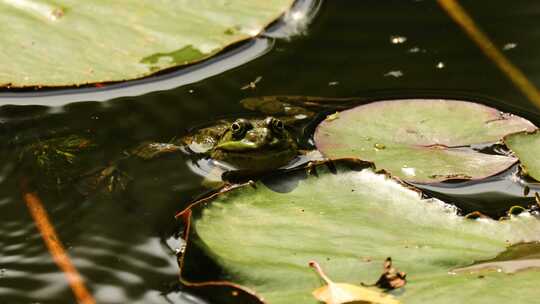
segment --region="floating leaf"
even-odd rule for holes
[[[451,179],[479,179],[499,173],[516,162],[515,158],[507,156],[480,153],[470,148],[470,145],[494,143],[500,141],[504,135],[525,130],[536,130],[535,126],[528,121],[517,116],[502,113],[492,108],[470,102],[451,100],[410,99],[386,101],[372,103],[341,112],[339,116],[324,121],[318,126],[314,136],[317,148],[327,157],[332,158],[352,157],[374,162],[377,168],[384,169],[405,180],[422,183],[438,182]]]
[[[450,272],[454,269],[492,258],[512,244],[540,240],[540,220],[526,212],[505,221],[486,219],[471,220],[457,215],[455,208],[434,199],[423,199],[417,190],[406,187],[385,175],[374,173],[372,169],[341,161],[312,167],[313,175],[307,175],[303,169],[276,176],[256,183],[224,191],[198,202],[182,213],[186,217],[191,214],[188,244],[182,262],[182,282],[223,282],[220,284],[239,284],[252,291],[271,304],[292,303],[317,303],[310,293],[321,284],[306,265],[310,260],[317,260],[335,281],[358,285],[362,282],[372,282],[381,275],[381,264],[390,255],[395,264],[407,271],[408,284],[393,296],[402,303],[481,303],[504,302],[524,303],[537,301],[539,271],[522,271],[511,276],[497,272],[487,272],[481,280],[477,274]],[[201,252],[211,260],[202,265]],[[215,268],[210,274],[200,270],[209,268],[208,264]]]
[[[325,274],[319,264],[315,261],[311,261],[309,265],[314,268],[327,285],[316,289],[312,293],[317,300],[324,302],[327,304],[340,304],[358,301],[379,304],[397,304],[400,303],[391,296],[382,292],[351,284],[345,283],[335,283]]]
[[[509,135],[504,138],[504,142],[508,148],[510,148],[520,160],[520,165],[522,168],[524,173],[538,181],[540,181],[540,158],[538,158],[538,152],[540,149],[540,132],[536,131],[531,133],[523,132]]]
[[[193,63],[209,57],[234,43],[257,35],[269,24],[291,7],[293,0],[241,1],[168,1],[162,0],[114,1],[106,0],[86,1],[48,0],[30,1],[0,0],[0,39],[2,46],[0,53],[0,86],[24,87],[29,86],[60,86],[119,81],[143,77],[171,67]]]

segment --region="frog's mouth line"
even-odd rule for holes
[[[231,150],[220,148],[215,148],[214,151],[219,151],[224,154],[237,157],[264,158],[278,157],[282,155],[291,154],[291,152],[296,150],[291,147],[283,147],[279,148],[273,147],[275,148],[269,147],[260,147],[256,148],[240,150]]]
[[[227,142],[219,144],[213,149],[220,150],[228,152],[238,152],[265,151],[280,150],[279,148],[284,146],[279,144],[279,142],[277,139],[267,144],[259,145],[253,142],[243,141]]]
[[[217,147],[213,150],[212,155],[214,157],[218,156],[215,154],[222,154],[216,158],[227,160],[227,159],[264,161],[283,159],[289,159],[293,157],[297,154],[297,150],[292,146],[282,146],[274,147],[264,146],[255,148],[240,150],[229,150],[222,147],[219,148]]]

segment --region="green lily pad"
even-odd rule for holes
[[[303,170],[219,193],[196,203],[180,214],[188,221],[189,240],[181,265],[181,277],[185,283],[212,281],[202,285],[231,286],[242,285],[244,289],[255,294],[266,303],[318,303],[310,293],[322,284],[318,277],[307,265],[310,260],[317,260],[334,281],[353,284],[374,283],[382,272],[383,261],[390,255],[396,268],[407,273],[408,284],[394,295],[404,303],[481,303],[504,302],[525,303],[537,300],[540,271],[528,270],[511,275],[495,271],[484,271],[480,279],[478,273],[463,272],[453,273],[453,269],[470,265],[474,262],[493,258],[510,244],[540,240],[540,220],[527,213],[502,221],[486,219],[472,220],[456,215],[456,209],[436,199],[423,199],[420,192],[405,186],[383,174],[376,174],[371,168],[348,162],[338,162],[331,166],[319,166],[315,168],[316,174],[307,175]],[[213,262],[196,267],[202,251]],[[214,265],[218,270],[207,273],[208,265]]]
[[[517,161],[514,157],[481,153],[470,148],[471,145],[494,143],[499,142],[505,135],[525,130],[530,131],[537,129],[532,123],[518,116],[502,113],[495,109],[471,102],[452,100],[411,99],[375,102],[331,115],[317,127],[314,137],[316,145],[323,155],[330,158],[344,158],[351,157],[373,162],[377,167],[405,180],[421,183],[430,183],[453,179],[481,179],[498,173],[506,169]]]
[[[208,58],[232,44],[259,34],[264,28],[291,7],[293,0],[242,1],[171,1],[159,0],[125,1],[98,0],[94,1],[40,0],[1,0],[0,5],[0,39],[2,46],[0,53],[0,86],[22,87],[29,86],[64,86],[128,80],[143,77],[168,68],[192,63]]]
[[[504,140],[505,145],[512,150],[519,159],[523,172],[538,181],[540,181],[540,160],[538,157],[538,152],[540,149],[540,133],[537,131],[531,133],[525,132],[516,133],[505,137]]]

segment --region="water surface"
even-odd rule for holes
[[[126,149],[146,140],[168,141],[185,133],[188,128],[221,117],[234,117],[249,113],[238,104],[242,98],[267,95],[301,95],[339,97],[359,96],[362,101],[410,97],[461,98],[472,100],[520,115],[540,126],[538,111],[433,1],[359,1],[333,0],[324,2],[318,15],[304,35],[274,41],[268,53],[233,69],[190,84],[133,97],[114,98],[105,102],[88,101],[57,107],[11,105],[0,107],[0,160],[0,303],[73,303],[74,299],[61,273],[53,262],[42,241],[21,198],[17,179],[28,174],[18,162],[16,147],[53,134],[90,133],[101,146],[92,156],[97,168],[118,157]],[[170,238],[176,227],[173,215],[202,192],[201,178],[190,170],[183,155],[176,155],[149,162],[130,162],[124,169],[135,179],[123,194],[110,196],[98,193],[81,193],[78,187],[39,190],[39,194],[75,265],[87,281],[88,287],[100,303],[191,303],[195,300],[185,293],[173,292],[178,270]],[[463,1],[463,5],[509,59],[526,73],[533,83],[540,85],[539,28],[535,27],[540,13],[535,1]],[[447,192],[450,198],[479,205],[470,198],[479,195],[475,189],[470,196]],[[500,183],[486,183],[481,192],[500,192]],[[240,89],[258,77],[262,77],[254,89]],[[519,190],[506,191],[509,200],[519,197]],[[53,104],[56,92],[47,92],[47,97]],[[22,96],[4,92],[0,98]],[[19,104],[32,103],[23,96]],[[491,199],[484,199],[480,205],[490,204]],[[59,96],[61,104],[66,104],[65,96]]]

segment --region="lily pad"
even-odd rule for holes
[[[453,179],[481,179],[498,173],[508,168],[518,160],[514,157],[481,153],[471,148],[472,146],[499,142],[505,135],[521,131],[531,131],[537,128],[526,119],[513,115],[500,112],[493,108],[471,102],[452,100],[410,99],[382,101],[356,107],[330,116],[317,127],[314,137],[316,145],[323,155],[330,158],[339,158],[352,157],[374,162],[377,168],[386,170],[392,174],[405,180],[421,183],[430,183]]]
[[[540,181],[540,160],[538,157],[538,152],[540,149],[540,133],[536,131],[531,133],[526,132],[522,132],[510,135],[504,138],[504,142],[508,148],[510,148],[519,159],[523,172],[538,181]]]
[[[514,243],[537,241],[540,237],[540,220],[527,213],[502,221],[486,219],[470,220],[457,215],[455,208],[435,199],[423,199],[421,193],[405,186],[384,174],[377,174],[371,168],[348,162],[339,162],[331,166],[319,166],[311,169],[311,176],[301,170],[253,184],[224,191],[197,202],[180,214],[188,221],[189,240],[182,262],[181,278],[186,283],[207,286],[243,286],[243,290],[254,293],[265,303],[319,303],[310,293],[323,284],[307,264],[316,259],[334,281],[358,285],[363,282],[371,285],[381,275],[383,261],[390,255],[395,266],[407,273],[407,285],[393,294],[402,303],[481,303],[504,302],[525,303],[537,300],[540,271],[528,270],[509,275],[495,271],[484,271],[480,279],[478,273],[461,272],[454,274],[453,269],[470,265],[475,261],[491,259]],[[201,261],[201,252],[212,260],[203,267],[196,267]],[[207,268],[212,264],[216,270],[209,274],[200,271]]]
[[[159,0],[125,1],[98,0],[94,1],[40,0],[0,0],[0,39],[2,46],[0,53],[0,86],[22,87],[29,86],[65,86],[92,83],[119,81],[143,77],[171,67],[193,63],[209,57],[234,43],[257,35],[269,24],[291,7],[293,0],[242,1],[171,1]]]

